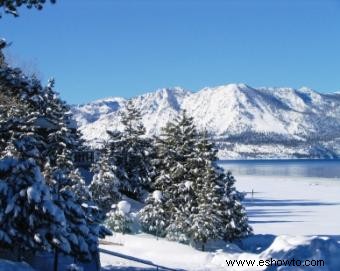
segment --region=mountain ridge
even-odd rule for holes
[[[216,142],[219,149],[220,159],[270,158],[335,158],[340,156],[340,97],[337,93],[331,94],[322,94],[305,87],[299,89],[289,88],[254,88],[245,84],[230,84],[211,88],[207,87],[197,92],[192,92],[179,87],[159,89],[136,97],[132,99],[135,105],[141,110],[143,122],[149,135],[157,135],[166,122],[175,118],[181,110],[186,110],[194,119],[195,123],[199,129],[207,129]],[[121,129],[119,121],[119,112],[124,106],[126,99],[117,97],[104,98],[84,105],[74,106],[72,109],[75,119],[84,135],[85,140],[92,146],[99,146],[106,137],[106,130]]]

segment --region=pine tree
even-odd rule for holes
[[[14,209],[8,208],[7,213],[1,218],[4,219],[14,210],[14,219],[10,217],[8,223],[15,223],[14,227],[20,227],[18,230],[18,237],[21,241],[19,247],[24,248],[32,247],[33,243],[32,238],[35,237],[36,244],[41,242],[40,249],[48,249],[52,246],[66,253],[70,252],[69,247],[69,243],[67,239],[66,226],[67,221],[57,224],[53,222],[53,211],[60,219],[65,218],[63,212],[58,213],[60,209],[55,206],[50,189],[46,187],[45,182],[41,177],[38,161],[42,160],[42,156],[41,151],[44,146],[43,139],[39,133],[39,119],[41,112],[41,108],[45,105],[43,95],[44,89],[34,77],[28,77],[24,75],[20,69],[13,69],[4,62],[0,69],[0,88],[1,92],[0,107],[0,124],[1,152],[0,154],[2,161],[12,161],[11,165],[2,174],[9,191],[6,193],[12,193],[13,199],[18,205]],[[26,233],[30,236],[25,236],[25,230],[21,227],[26,226],[27,230],[30,226],[34,228],[35,224],[38,228],[45,224],[46,229],[40,228],[40,234],[35,235],[28,231]],[[25,196],[25,191],[32,191],[36,198],[30,199],[29,195]],[[9,204],[4,193],[1,197],[2,204]],[[51,213],[50,221],[46,223],[47,212]],[[41,215],[41,224],[39,224],[37,215]],[[52,241],[46,242],[46,238]]]
[[[240,193],[235,189],[233,179],[230,173],[226,174],[217,164],[217,152],[213,144],[209,141],[206,133],[198,134],[192,120],[184,113],[172,123],[168,123],[157,140],[157,157],[155,161],[157,172],[152,188],[161,191],[164,201],[164,215],[163,208],[159,209],[158,203],[149,198],[148,203],[140,212],[140,220],[145,231],[151,232],[155,219],[166,217],[165,235],[169,239],[201,246],[203,251],[208,240],[223,239],[230,241],[243,237],[251,233],[244,207],[240,202]]]
[[[98,248],[99,242],[98,238],[102,238],[111,233],[99,223],[103,221],[101,212],[96,205],[88,188],[73,164],[73,154],[84,149],[81,136],[73,120],[69,106],[61,100],[53,89],[54,85],[54,80],[50,80],[44,92],[44,97],[47,103],[43,108],[41,116],[48,124],[44,130],[42,135],[46,146],[43,152],[45,159],[47,159],[50,169],[47,170],[45,165],[45,175],[55,196],[54,199],[63,211],[68,222],[67,226],[68,236],[70,239],[72,255],[79,260],[90,260],[93,255],[98,257]]]
[[[79,260],[90,259],[91,254],[89,248],[97,246],[98,242],[89,237],[90,228],[88,215],[80,202],[72,190],[71,172],[74,168],[72,161],[72,153],[80,143],[76,128],[72,126],[70,111],[67,105],[59,99],[53,89],[53,81],[46,87],[41,86],[40,82],[35,78],[25,76],[20,69],[14,69],[5,64],[0,69],[0,88],[1,92],[0,103],[0,120],[1,158],[8,157],[14,157],[24,163],[27,160],[34,160],[37,166],[43,169],[44,177],[49,187],[52,201],[62,211],[66,221],[64,226],[56,229],[57,233],[64,236],[72,249],[68,252]],[[65,252],[56,245],[60,251]]]
[[[55,84],[54,79],[50,79],[46,88],[45,88],[43,93],[46,104],[41,111],[40,119],[44,126],[44,129],[41,133],[44,138],[46,146],[43,152],[44,157],[47,157],[51,166],[56,168],[60,168],[68,174],[74,169],[73,160],[73,153],[79,150],[83,146],[83,141],[74,121],[72,120],[71,109],[65,102],[60,99],[58,95],[53,89]]]
[[[72,130],[68,106],[64,102],[60,100],[57,94],[53,91],[54,81],[50,80],[48,85],[44,90],[44,98],[46,103],[42,110],[40,117],[45,127],[41,132],[46,147],[42,150],[45,160],[47,160],[49,169],[45,164],[45,177],[47,182],[50,186],[54,196],[53,200],[63,211],[68,222],[67,227],[68,235],[72,249],[71,254],[79,260],[91,260],[91,254],[88,248],[90,244],[86,242],[89,231],[86,221],[86,214],[77,200],[76,196],[71,189],[72,181],[70,177],[73,169],[72,155],[72,151],[77,148],[77,134]],[[56,256],[55,261],[58,261],[58,251],[56,251]]]
[[[224,218],[223,213],[221,210],[221,198],[219,192],[221,188],[218,184],[216,171],[215,170],[214,163],[216,159],[216,152],[212,144],[208,141],[206,133],[200,133],[197,140],[196,151],[195,168],[196,180],[195,180],[193,189],[195,190],[196,198],[196,206],[191,215],[191,237],[195,245],[201,245],[202,250],[204,250],[206,241],[220,239],[223,235],[223,230],[222,232]]]
[[[37,80],[33,77],[28,77],[24,75],[20,69],[14,69],[8,66],[5,61],[0,68],[0,147],[1,145],[0,154],[1,158],[8,156],[13,156],[29,158],[33,158],[37,161],[42,159],[41,149],[43,148],[44,144],[43,140],[39,133],[39,118],[41,113],[40,109],[44,106],[44,101],[42,97],[43,93],[43,88]],[[3,41],[4,44],[2,48],[7,44]]]
[[[104,147],[104,151],[103,151],[99,161],[95,164],[92,170],[94,173],[93,179],[91,183],[89,188],[91,192],[94,201],[99,207],[104,215],[110,211],[112,205],[117,203],[121,198],[121,194],[119,191],[120,185],[120,181],[117,176],[117,167],[113,164],[112,159],[109,154],[108,148]]]
[[[219,177],[220,182],[222,186],[222,198],[223,210],[225,214],[225,223],[224,240],[231,241],[245,237],[252,233],[252,229],[248,222],[247,214],[244,207],[241,202],[243,199],[243,195],[237,191],[234,185],[235,183],[235,179],[230,171],[226,173],[222,172]]]
[[[39,170],[39,165],[38,161],[42,160],[41,150],[44,145],[43,139],[39,133],[39,118],[41,113],[40,109],[44,106],[44,101],[42,97],[43,89],[40,84],[34,77],[30,78],[24,75],[20,69],[13,69],[4,62],[0,70],[0,87],[1,91],[0,108],[0,125],[1,151],[0,155],[2,159],[14,159],[20,167],[18,169],[13,165],[11,170],[24,171],[23,175],[27,174],[26,179],[22,176],[22,185],[29,189],[29,185],[34,185],[31,179],[32,174],[36,174],[36,176],[41,176],[37,173]],[[59,240],[64,236],[66,239],[65,225],[59,224],[59,227],[52,223],[50,227],[55,227],[54,231],[55,235],[60,236]],[[37,183],[39,180],[39,187],[43,190],[45,195],[49,194],[43,189],[44,181],[37,178]],[[69,252],[58,245],[66,242],[66,241],[58,241],[59,244],[55,243],[54,246],[65,252]],[[21,246],[29,246],[30,238],[24,238]],[[7,175],[8,182],[17,182]],[[18,220],[23,219],[25,214],[20,213],[22,217],[18,216]],[[12,194],[17,192],[16,187],[12,189]],[[6,203],[6,198],[1,199]],[[28,201],[27,197],[22,199]],[[55,238],[55,241],[59,239]]]
[[[6,157],[0,160],[0,221],[1,225],[0,238],[11,248],[16,250],[19,255],[23,255],[27,252],[42,251],[49,251],[53,248],[57,248],[61,251],[67,254],[71,251],[70,243],[67,239],[67,234],[65,228],[66,222],[65,217],[62,211],[52,200],[49,188],[45,183],[38,166],[32,158],[25,159],[24,157],[18,158]]]
[[[166,233],[166,228],[168,225],[169,213],[168,215],[166,211],[166,207],[164,204],[164,200],[161,191],[157,190],[150,194],[146,200],[146,204],[144,208],[139,212],[138,216],[143,230],[148,233],[156,235],[158,237],[164,237]]]
[[[207,215],[212,221],[209,226],[215,226],[210,229],[211,237],[206,240],[213,239],[217,237],[222,238],[228,241],[233,241],[251,234],[252,230],[248,223],[247,215],[244,207],[241,202],[243,198],[241,193],[236,190],[235,185],[235,180],[230,171],[225,173],[223,169],[218,166],[217,150],[212,142],[209,143],[207,131],[200,134],[197,147],[198,155],[202,163],[201,168],[205,170],[205,173],[200,173],[199,176],[204,176],[203,187],[198,189],[197,191],[202,191],[201,196],[197,197],[211,201],[208,205],[204,205],[207,212],[213,212]],[[202,202],[199,207],[202,208]],[[213,206],[211,210],[208,207]],[[216,226],[219,231],[216,231]]]
[[[122,124],[124,128],[122,132],[116,131],[108,131],[109,137],[109,146],[110,152],[109,154],[113,164],[116,166],[116,175],[120,181],[120,187],[119,189],[121,193],[136,199],[142,199],[144,191],[149,189],[151,179],[154,169],[151,162],[153,151],[152,145],[150,139],[146,138],[145,133],[145,129],[141,121],[141,113],[133,104],[132,100],[129,100],[120,115]]]
[[[0,97],[0,141],[1,146],[0,153],[1,157],[19,154],[18,153],[18,148],[20,155],[24,153],[28,157],[32,157],[40,160],[41,156],[40,150],[43,145],[43,141],[38,132],[39,127],[37,125],[40,113],[39,109],[39,105],[36,99],[40,95],[42,90],[34,78],[26,78],[19,69],[12,69],[5,65],[0,71],[0,88],[1,92]]]
[[[166,235],[168,239],[183,242],[190,242],[190,234],[191,214],[195,205],[195,196],[191,186],[194,181],[194,175],[192,169],[195,153],[195,145],[197,133],[192,118],[188,117],[184,111],[183,114],[172,123],[168,123],[166,127],[162,130],[162,134],[157,140],[156,146],[157,148],[157,158],[156,160],[158,172],[154,184],[154,188],[162,192],[167,208],[166,212],[169,214],[169,222],[166,231]]]
[[[130,209],[131,207],[129,203],[125,201],[120,201],[117,205],[113,205],[111,210],[107,215],[107,219],[105,222],[106,224],[112,231],[125,234],[131,232],[131,230],[132,220],[130,214]]]
[[[82,176],[80,170],[77,168],[71,171],[69,176],[71,181],[70,186],[70,188],[75,195],[78,202],[82,204],[83,203],[87,203],[91,201],[92,201],[92,195],[90,190]]]
[[[85,215],[86,224],[89,230],[89,231],[85,239],[89,249],[92,255],[98,255],[99,238],[104,238],[108,235],[112,235],[111,231],[110,231],[102,224],[103,220],[103,214],[99,207],[95,203],[90,190],[81,176],[80,171],[77,169],[71,172],[70,177],[71,181],[70,185],[69,190],[73,192],[75,197],[75,201],[80,205]]]

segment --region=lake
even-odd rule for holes
[[[227,170],[231,170],[235,177],[240,176],[280,176],[303,177],[337,178],[340,178],[340,160],[300,160],[294,159],[296,160],[223,160],[219,162],[221,166]]]

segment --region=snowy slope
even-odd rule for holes
[[[300,157],[334,157],[340,155],[340,94],[322,94],[307,88],[296,89],[288,88],[253,88],[244,84],[230,84],[213,88],[205,88],[195,93],[178,88],[168,89],[162,89],[136,97],[132,100],[142,111],[143,121],[149,135],[158,134],[167,121],[172,120],[183,108],[192,116],[200,129],[207,129],[218,142],[221,158],[270,158],[279,157],[283,158]],[[85,139],[92,145],[97,145],[106,139],[106,129],[120,129],[119,118],[119,112],[124,106],[126,100],[122,98],[109,98],[74,107],[73,112]]]

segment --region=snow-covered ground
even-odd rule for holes
[[[214,271],[220,271],[224,270],[233,271],[239,271],[252,270],[256,271],[271,270],[307,270],[340,271],[340,245],[334,239],[325,237],[316,237],[294,236],[283,235],[276,237],[268,235],[256,235],[245,240],[237,246],[233,245],[220,244],[220,248],[204,252],[195,249],[189,246],[161,239],[157,240],[152,236],[144,234],[132,235],[108,237],[106,245],[100,245],[103,249],[116,252],[146,260],[158,265],[163,266],[177,270]],[[115,257],[105,253],[101,253],[101,259],[103,270],[155,270],[156,268]],[[288,269],[265,266],[261,266],[261,261],[271,261],[271,259],[276,260],[292,261],[292,260],[299,261],[304,264],[306,260],[311,261],[324,261],[323,267],[296,267]],[[230,261],[238,260],[239,267],[235,261],[233,267]],[[121,245],[115,245],[118,240]],[[247,260],[248,264],[243,261]]]
[[[210,244],[210,249],[206,252],[199,251],[189,246],[167,241],[162,239],[158,240],[154,237],[146,234],[130,235],[116,235],[107,239],[108,243],[101,245],[102,248],[150,261],[157,264],[172,268],[187,270],[238,270],[281,270],[291,270],[340,271],[340,179],[332,179],[289,177],[238,176],[236,185],[239,190],[247,192],[246,203],[250,221],[254,229],[255,236],[248,238],[237,245],[228,245],[224,243]],[[278,260],[302,260],[325,260],[325,267],[278,267],[258,266],[261,260],[269,260],[272,258]],[[139,264],[102,253],[101,260],[105,270],[111,270],[118,267],[122,270],[139,270],[133,268],[140,268],[144,270],[156,270],[143,264]],[[244,266],[232,267],[227,265],[226,260],[255,260],[254,267]]]

